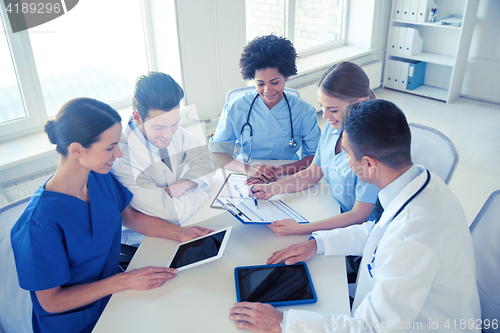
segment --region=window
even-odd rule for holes
[[[11,55],[9,51],[9,47],[5,36],[0,36],[0,73],[2,73],[0,76],[0,124],[19,119],[25,118],[26,114],[20,92],[15,71],[12,65]]]
[[[148,67],[140,0],[88,0],[79,2],[72,10],[54,20],[33,28],[13,34],[8,26],[8,21],[3,1],[1,5],[3,32],[0,38],[0,136],[7,138],[18,132],[26,133],[36,130],[41,130],[46,120],[54,116],[65,102],[77,97],[91,97],[110,104],[116,108],[129,105],[134,83],[137,76],[146,72]]]
[[[346,0],[246,0],[246,37],[248,42],[258,36],[274,33],[279,36],[284,36],[292,41],[298,53],[304,56],[340,46],[345,44],[345,31],[347,11]]]

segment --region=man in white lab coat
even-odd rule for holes
[[[184,96],[184,91],[169,75],[157,72],[148,72],[148,74],[140,76],[136,81],[132,102],[133,114],[122,134],[120,146],[124,157],[116,160],[111,170],[121,183],[133,193],[133,198],[130,204],[135,209],[145,214],[158,217],[177,225],[182,225],[208,198],[208,191],[215,167],[206,144],[201,140],[179,126],[180,119],[179,104]],[[122,233],[122,243],[133,245],[139,244],[143,236],[129,230],[124,229]]]
[[[236,321],[235,326],[258,332],[430,332],[454,331],[478,332],[477,325],[481,318],[478,292],[476,284],[474,254],[468,225],[459,202],[443,181],[437,176],[428,172],[424,167],[412,164],[410,153],[411,134],[404,114],[390,101],[374,100],[352,105],[346,111],[342,144],[348,156],[349,164],[359,178],[380,188],[379,201],[384,210],[377,222],[371,221],[341,229],[315,232],[308,241],[294,245],[273,254],[267,263],[271,264],[286,260],[286,265],[308,260],[317,254],[332,255],[362,255],[354,301],[350,315],[336,314],[323,314],[301,310],[288,310],[284,314],[266,304],[254,303],[237,303],[230,311],[230,319]]]

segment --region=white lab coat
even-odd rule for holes
[[[288,310],[286,318],[286,332],[454,332],[476,332],[477,320],[481,318],[475,274],[475,263],[471,237],[461,206],[456,198],[440,178],[433,174],[427,187],[418,195],[390,222],[398,210],[426,182],[427,174],[424,168],[420,167],[421,174],[409,182],[387,207],[378,223],[368,222],[346,228],[315,233],[315,237],[322,237],[325,255],[363,255],[355,298],[351,315],[327,315],[298,310]],[[377,249],[372,271],[373,277],[369,274],[367,266],[372,260],[375,247]],[[468,321],[465,330],[460,327],[461,320]]]
[[[201,140],[180,127],[174,134],[168,148],[172,170],[165,165],[153,146],[153,151],[146,146],[143,136],[139,137],[128,124],[122,134],[120,145],[123,157],[115,161],[111,170],[118,180],[134,194],[130,205],[135,209],[148,215],[159,217],[172,223],[180,225],[190,217],[208,198],[208,191],[214,172],[214,163],[205,144]],[[163,188],[175,182],[181,178],[186,178],[198,182],[198,187],[187,191],[180,198],[171,198]]]

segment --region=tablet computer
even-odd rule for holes
[[[166,267],[174,268],[180,271],[222,258],[232,227],[233,226],[228,227],[188,241],[178,244],[174,250],[172,255]]]
[[[254,302],[268,303],[274,306],[292,305],[312,303],[316,302],[317,298],[309,272],[305,263],[298,263],[294,265],[279,264],[241,267],[235,268],[235,278],[237,301],[241,302],[245,301]]]

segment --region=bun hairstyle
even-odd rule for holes
[[[55,120],[48,120],[44,128],[51,143],[56,145],[57,152],[66,157],[68,153],[68,146],[74,142],[80,143],[84,148],[88,148],[94,143],[99,141],[100,135],[115,124],[121,122],[121,118],[117,111],[107,104],[91,98],[77,98],[69,101],[60,108]]]
[[[376,99],[376,95],[370,88],[369,78],[361,67],[351,62],[342,62],[331,67],[325,72],[318,85],[326,95],[345,101],[353,102],[360,98],[364,98],[368,100]]]

